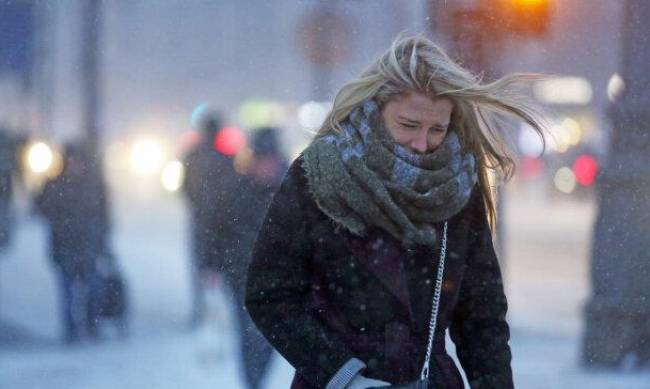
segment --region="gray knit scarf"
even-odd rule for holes
[[[432,246],[438,242],[433,224],[448,219],[459,212],[468,201],[477,178],[474,155],[462,149],[457,133],[450,131],[441,145],[432,153],[419,155],[396,143],[383,124],[378,106],[372,99],[352,111],[342,126],[344,133],[332,133],[317,139],[303,152],[303,162],[312,195],[321,210],[329,217],[357,235],[364,236],[370,226],[382,228],[408,247],[419,244]]]

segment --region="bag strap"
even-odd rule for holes
[[[447,235],[448,223],[445,221],[440,253],[440,258],[432,304],[432,310],[429,325],[429,333],[427,351],[423,367],[421,371],[421,380],[426,380],[429,376],[429,366],[432,350],[433,343],[437,322],[441,292],[444,275],[445,260],[446,256]]]

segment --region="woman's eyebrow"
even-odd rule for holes
[[[421,123],[417,120],[411,119],[400,115],[398,118],[399,120],[415,124],[419,125]],[[445,128],[449,127],[450,122],[446,122],[444,123],[434,123],[433,127],[438,127]]]
[[[416,120],[401,116],[398,116],[398,119],[402,121],[406,121],[415,124],[420,124],[420,122]]]

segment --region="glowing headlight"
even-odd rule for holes
[[[33,172],[38,173],[43,173],[47,171],[52,165],[54,160],[54,154],[51,148],[46,144],[42,142],[37,142],[30,146],[27,152],[27,162],[29,167]]]
[[[138,141],[134,144],[130,152],[129,161],[130,168],[138,175],[149,175],[154,174],[160,169],[163,158],[163,150],[161,144],[155,140],[147,139]]]
[[[161,179],[162,184],[165,189],[171,192],[177,191],[181,186],[184,179],[184,167],[182,163],[176,160],[167,163],[162,172]]]

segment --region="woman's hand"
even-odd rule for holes
[[[358,373],[346,387],[346,389],[360,389],[380,387],[390,386],[391,384],[389,382],[368,378]]]

